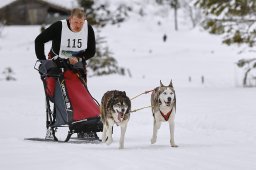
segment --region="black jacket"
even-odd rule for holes
[[[62,26],[62,22],[60,21],[58,21],[56,22],[50,26],[40,34],[36,37],[35,42],[35,51],[36,55],[39,60],[45,60],[46,58],[44,51],[44,44],[49,41],[52,41],[52,45],[50,53],[53,53],[50,55],[55,56],[55,54],[59,54],[61,40]],[[91,58],[95,55],[96,48],[95,41],[95,37],[94,32],[92,26],[88,24],[88,34],[87,49],[82,53],[78,56],[75,57],[81,57],[86,60],[90,59]],[[68,25],[68,26],[70,30],[70,24],[68,20],[67,21]],[[53,49],[54,53],[52,51]]]

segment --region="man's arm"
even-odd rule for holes
[[[56,22],[49,27],[37,36],[35,40],[35,51],[36,55],[39,60],[45,60],[46,58],[44,51],[44,44],[49,41],[55,39],[56,39],[57,36],[61,34],[61,31],[62,25],[61,21],[57,21],[59,22]]]
[[[95,55],[96,49],[95,36],[94,31],[91,25],[88,24],[88,34],[87,49],[85,51],[82,55],[82,57],[86,60],[90,59],[91,58]]]

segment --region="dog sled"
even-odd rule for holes
[[[67,60],[63,59],[59,59],[56,63],[52,60],[38,60],[34,67],[39,73],[44,86],[46,107],[46,127],[47,131],[45,139],[49,140],[50,138],[54,141],[59,141],[57,135],[57,129],[63,127],[68,127],[68,131],[65,140],[60,142],[68,142],[73,134],[77,133],[79,139],[84,138],[92,140],[95,140],[95,136],[87,136],[90,134],[95,134],[102,131],[103,127],[102,123],[100,119],[100,111],[98,102],[93,98],[88,90],[86,82],[86,75],[84,69],[84,64],[81,62],[79,62],[74,65],[69,64]],[[88,135],[84,137],[85,133]],[[58,62],[58,68],[56,64]]]

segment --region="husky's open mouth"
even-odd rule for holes
[[[165,102],[166,106],[170,106],[171,102],[172,101],[166,101],[168,102],[163,101]]]
[[[124,114],[123,112],[117,112],[118,114],[118,119],[121,123],[122,120],[123,122]]]

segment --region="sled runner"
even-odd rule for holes
[[[84,72],[84,66],[82,62],[79,62],[74,65],[69,64],[66,59],[58,59],[58,61],[48,60],[38,60],[35,65],[34,68],[39,71],[44,87],[46,103],[46,126],[47,130],[46,139],[51,138],[56,141],[59,139],[56,136],[56,132],[57,128],[64,127],[68,127],[69,129],[65,142],[69,141],[69,140],[74,133],[78,133],[78,137],[84,137],[85,133],[90,139],[96,136],[94,136],[89,133],[94,134],[101,131],[103,127],[100,118],[100,111],[98,102],[92,97],[88,90],[86,82],[86,76]],[[55,64],[57,63],[59,67]]]
[[[47,138],[38,138],[34,137],[36,138],[24,138],[24,140],[34,142],[38,142],[53,143],[64,143],[79,144],[99,144],[102,142],[99,140],[92,140],[76,139],[72,140],[72,137],[68,142],[62,141],[57,141]]]

